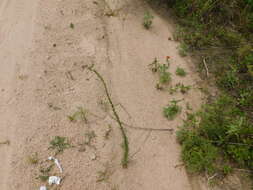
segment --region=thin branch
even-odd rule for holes
[[[208,78],[209,76],[209,70],[207,66],[207,64],[205,59],[204,57],[203,62],[206,70],[206,74]]]

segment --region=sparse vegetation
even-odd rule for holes
[[[211,174],[215,172],[221,174],[226,174],[232,170],[232,166],[227,164],[231,161],[234,161],[238,167],[247,167],[251,169],[253,168],[252,159],[253,161],[253,141],[251,135],[253,132],[253,128],[252,124],[246,117],[245,113],[238,108],[234,99],[228,96],[222,96],[217,101],[212,104],[204,106],[198,113],[188,116],[188,119],[178,132],[177,136],[179,141],[183,146],[182,157],[188,169],[195,172],[202,172],[206,171]]]
[[[214,173],[215,172],[223,176],[233,171],[233,167],[246,168],[252,170],[253,156],[253,141],[251,136],[253,129],[252,121],[253,115],[253,34],[253,1],[249,0],[222,0],[218,1],[214,0],[152,0],[154,1],[165,2],[169,7],[173,9],[178,22],[179,26],[174,39],[181,42],[179,53],[184,56],[190,53],[198,60],[200,73],[204,73],[207,77],[215,80],[220,90],[220,95],[216,99],[212,98],[212,102],[208,102],[209,105],[203,107],[202,110],[190,117],[180,129],[178,133],[178,138],[183,148],[182,153],[182,157],[189,171]]]
[[[56,154],[63,152],[64,150],[71,147],[72,146],[68,143],[70,142],[67,142],[67,138],[65,137],[56,136],[50,141],[50,145],[49,149],[51,149],[55,150]]]
[[[150,15],[152,14],[148,11],[146,11],[143,18],[143,27],[144,25],[145,29],[148,29],[146,30],[150,29],[151,26],[153,22],[154,17],[152,16],[154,15]]]
[[[74,29],[74,24],[72,23],[70,23],[70,28],[73,29]]]
[[[177,115],[181,112],[181,108],[178,104],[178,102],[181,100],[172,100],[168,106],[164,107],[163,112],[165,117],[169,119],[169,120],[173,120],[176,116]]]

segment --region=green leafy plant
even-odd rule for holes
[[[229,173],[232,169],[232,165],[228,165],[228,163],[220,161],[228,158],[236,162],[239,166],[253,168],[253,141],[250,134],[253,134],[253,126],[246,118],[244,113],[236,106],[236,102],[230,96],[221,96],[218,100],[209,105],[205,105],[199,112],[188,118],[178,132],[177,135],[179,141],[183,147],[182,155],[183,159],[190,170],[199,172],[203,171],[207,171],[211,173],[216,172],[221,172],[225,174]],[[201,164],[204,159],[204,161],[207,164]]]
[[[71,147],[72,146],[68,143],[70,142],[67,142],[67,138],[65,137],[56,136],[50,141],[50,145],[49,149],[52,149],[56,151],[56,154],[63,152],[64,150]]]
[[[186,71],[182,68],[178,67],[177,67],[176,71],[176,75],[183,77],[187,75]]]
[[[178,104],[178,102],[181,100],[172,100],[169,104],[168,106],[164,107],[163,112],[165,117],[169,119],[170,120],[174,119],[178,113],[179,114],[181,112],[181,108]]]
[[[148,29],[146,30],[150,29],[151,26],[153,22],[154,17],[152,16],[154,15],[150,15],[152,14],[148,11],[147,10],[144,14],[143,21],[143,27],[144,25],[145,29]]]

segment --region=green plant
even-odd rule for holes
[[[182,145],[182,159],[186,165],[188,171],[193,172],[207,172],[210,174],[214,173],[215,169],[215,162],[218,157],[218,149],[205,139],[199,136],[197,133],[185,130],[186,129],[182,128],[181,129],[177,134],[178,139],[179,141]]]
[[[144,14],[143,21],[143,25],[145,28],[146,29],[150,29],[151,26],[153,22],[153,18],[154,19],[153,15],[150,15],[152,14],[148,11],[147,10]]]
[[[187,74],[183,68],[177,67],[176,71],[176,75],[183,77],[187,75]]]
[[[173,100],[171,101],[170,101],[169,105],[165,107],[164,108],[163,110],[164,116],[170,120],[174,119],[178,113],[179,114],[181,112],[181,108],[178,104],[179,100]]]
[[[178,139],[183,147],[182,155],[183,159],[187,164],[190,170],[199,172],[204,170],[211,171],[211,173],[220,171],[226,174],[231,170],[226,162],[218,162],[217,158],[222,159],[228,158],[235,161],[239,166],[253,168],[253,141],[250,134],[253,134],[253,126],[246,118],[244,113],[236,106],[237,102],[232,97],[226,96],[221,96],[218,100],[208,105],[203,106],[201,110],[186,120],[183,127],[181,127],[177,134]],[[198,165],[205,159],[206,165]]]
[[[50,142],[50,145],[49,149],[52,149],[56,151],[56,154],[63,152],[64,150],[71,147],[71,145],[67,141],[66,137],[55,136]]]
[[[169,63],[167,60],[167,64],[161,64],[156,57],[153,62],[149,65],[151,67],[151,71],[154,73],[158,73],[159,77],[159,83],[157,83],[156,88],[160,90],[163,89],[162,85],[169,83],[171,80],[171,74],[172,73],[168,72],[169,67]]]
[[[170,94],[174,94],[174,93],[178,92],[178,90],[183,94],[187,93],[191,88],[191,86],[182,84],[183,83],[177,83],[173,88],[173,86],[169,88],[169,90]]]
[[[74,24],[72,23],[70,23],[70,28],[73,29],[74,29]]]
[[[232,173],[233,169],[232,167],[228,165],[224,165],[223,168],[223,173],[224,175],[228,175],[228,174]]]
[[[167,65],[163,64],[159,66],[158,71],[160,76],[159,81],[162,85],[163,84],[167,83],[171,81],[171,74],[167,71],[168,67]]]

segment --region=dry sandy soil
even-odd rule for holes
[[[190,60],[181,58],[178,54],[178,43],[167,38],[172,37],[173,29],[172,25],[150,10],[155,17],[151,30],[145,30],[142,25],[142,21],[145,10],[149,9],[145,3],[137,0],[98,0],[0,0],[0,99],[0,142],[9,140],[10,144],[0,144],[0,190],[34,190],[45,184],[37,177],[43,174],[39,171],[51,164],[46,158],[54,154],[54,150],[49,149],[49,142],[56,136],[66,137],[72,146],[56,156],[64,169],[61,175],[55,166],[48,174],[63,176],[62,184],[49,189],[74,190],[182,190],[200,189],[192,185],[180,160],[180,147],[176,141],[175,131],[186,116],[186,104],[189,103],[192,108],[196,109],[200,106],[203,96],[200,91],[196,89],[199,79],[191,67]],[[120,163],[122,154],[121,143],[121,136],[117,123],[110,117],[111,111],[107,101],[103,87],[95,75],[85,69],[92,64],[101,73],[107,84],[114,103],[122,121],[136,127],[162,129],[174,129],[174,132],[165,131],[141,130],[126,127],[130,150],[130,162],[127,169],[123,169]],[[148,66],[156,56],[163,63],[167,55],[171,57],[172,85],[181,82],[195,87],[187,94],[183,95],[179,93],[172,95],[165,91],[160,91],[155,88],[158,78],[150,70]],[[183,108],[182,112],[174,121],[169,121],[162,115],[162,109],[172,99],[184,99],[180,104]],[[86,110],[87,123],[78,119],[71,123],[67,116],[76,112],[79,106]],[[179,77],[174,74],[178,66],[183,67],[189,73],[185,78]],[[39,162],[32,165],[30,157],[37,154]],[[84,146],[87,142],[87,134],[95,134],[89,145]],[[69,27],[72,22],[74,28]]]

